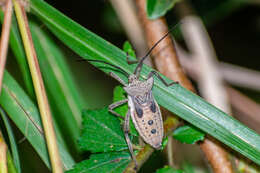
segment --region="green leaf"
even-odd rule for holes
[[[5,72],[3,81],[2,90],[0,98],[0,104],[5,111],[13,122],[17,126],[39,155],[42,159],[46,165],[46,166],[50,168],[50,164],[44,136],[40,118],[39,112],[36,105],[34,104],[17,83],[8,72]],[[63,165],[65,169],[71,169],[74,164],[74,162],[72,158],[69,154],[67,150],[61,143],[60,139],[58,137],[58,144],[59,150],[62,160]]]
[[[69,173],[119,173],[123,172],[126,167],[131,160],[131,158],[128,152],[110,152],[112,153],[93,154],[91,155],[89,160],[83,161],[82,162],[75,165],[74,169],[66,172]]]
[[[241,123],[196,95],[179,85],[174,85],[170,87],[166,87],[162,82],[155,78],[154,82],[153,93],[156,99],[159,104],[195,126],[203,131],[208,133],[222,142],[260,165],[260,136],[252,130],[242,124]],[[136,65],[128,65],[126,61],[126,54],[121,50],[73,21],[43,1],[39,0],[30,0],[30,6],[31,12],[40,18],[51,31],[55,35],[65,44],[78,54],[84,58],[102,60],[109,62],[120,67],[130,74],[133,72]],[[144,64],[140,78],[142,80],[146,79],[149,72],[153,70]],[[107,73],[112,71],[111,66],[102,63],[102,67],[100,69]],[[117,71],[113,71],[116,74],[127,83],[127,78]],[[100,68],[100,63],[91,63],[96,66]],[[168,83],[172,81],[161,75]]]
[[[126,96],[126,92],[124,90],[122,86],[117,86],[116,88],[115,86],[113,97],[113,102],[115,102],[123,100],[127,98]],[[124,117],[125,117],[127,113],[129,108],[128,109],[128,104],[126,104],[128,103],[124,104],[114,109],[115,111]],[[130,121],[130,134],[131,134],[135,136],[139,136],[138,132],[136,130],[132,121]],[[124,120],[123,121],[120,117],[121,124],[123,124]]]
[[[114,88],[113,97],[113,102],[117,102],[123,100],[127,98],[126,95],[126,93],[122,86],[117,86]],[[128,110],[128,105],[126,104],[128,103],[124,104],[114,109],[116,112],[125,117],[126,114]]]
[[[156,173],[183,173],[183,171],[181,170],[174,169],[168,166],[164,166],[166,167],[157,170]]]
[[[146,8],[147,14],[149,19],[155,19],[160,17],[166,14],[166,12],[170,10],[175,4],[176,3],[180,1],[181,0],[147,0]]]
[[[8,173],[17,173],[16,168],[14,164],[13,160],[9,151],[7,151],[7,156],[6,154],[7,159],[7,163]],[[21,171],[20,169],[19,171]]]
[[[130,41],[126,41],[123,46],[124,53],[125,52],[127,52],[129,56],[134,57],[136,57],[135,51],[133,49],[130,43],[128,42]]]
[[[13,161],[18,173],[21,173],[21,169],[19,155],[18,148],[15,140],[15,136],[10,123],[7,116],[2,108],[0,108],[0,113],[4,123],[5,127],[7,131],[8,136],[11,148],[12,153]],[[8,156],[11,157],[11,156],[12,155]]]
[[[30,26],[35,49],[36,49],[38,59],[41,70],[46,88],[53,115],[64,137],[69,145],[69,148],[77,151],[77,140],[80,136],[81,116],[81,112],[84,104],[83,99],[75,85],[74,79],[66,62],[64,57],[63,51],[51,37],[49,33],[43,30],[40,25],[34,20],[30,20]]]
[[[194,169],[195,171],[195,169],[192,164],[186,161],[184,161],[181,165],[181,169],[186,173],[195,173]]]
[[[196,142],[204,139],[205,134],[195,127],[187,125],[183,125],[185,126],[182,126],[176,129],[173,133],[173,137],[177,140],[178,140],[183,143],[190,144],[194,144]]]
[[[128,147],[125,141],[124,135],[122,130],[120,124],[119,120],[108,112],[108,108],[104,108],[100,110],[84,110],[83,113],[83,125],[82,136],[81,136],[79,141],[79,145],[82,150],[85,150],[93,152],[102,152],[115,151],[128,150]]]
[[[163,140],[162,143],[161,150],[163,150],[166,146],[168,142],[169,139],[167,135]]]

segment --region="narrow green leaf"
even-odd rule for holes
[[[179,85],[175,85],[167,88],[162,82],[155,78],[153,92],[155,98],[159,104],[200,129],[208,133],[222,142],[260,165],[260,136],[252,130],[248,128],[233,118],[196,95]],[[130,74],[134,71],[135,65],[128,65],[126,61],[126,54],[118,48],[109,43],[76,23],[43,1],[39,0],[31,0],[30,2],[31,12],[40,18],[51,31],[70,48],[84,58],[102,60],[109,62],[120,67]],[[144,80],[152,69],[145,65],[144,64],[141,75],[141,80]],[[111,71],[111,66],[103,64],[101,70],[107,73]],[[127,78],[117,71],[113,71],[126,82],[127,82]],[[91,63],[99,68],[101,63]],[[172,81],[163,76],[163,77],[168,83]]]
[[[115,86],[113,97],[113,102],[115,102],[123,100],[127,98],[126,95],[126,93],[122,87],[123,86],[117,86],[116,88]],[[115,111],[124,117],[125,117],[127,113],[129,108],[128,109],[128,105],[127,103],[114,109]],[[139,136],[138,132],[136,130],[132,121],[130,121],[130,133],[135,136]],[[123,124],[124,120],[123,120],[119,118],[121,120],[121,124]]]
[[[195,127],[186,125],[185,125],[183,126],[182,126],[176,129],[173,133],[173,137],[177,140],[178,140],[183,143],[190,144],[194,144],[196,142],[204,139],[205,134]]]
[[[185,173],[181,170],[174,169],[168,166],[164,166],[166,167],[157,170],[156,173]]]
[[[85,150],[93,152],[101,152],[116,151],[127,150],[128,148],[126,143],[125,140],[123,132],[121,128],[119,120],[108,112],[108,108],[104,108],[100,110],[87,110],[83,111],[83,125],[82,136],[81,136],[79,141],[79,145],[82,150]]]
[[[130,41],[126,41],[123,46],[124,53],[125,52],[127,52],[129,56],[134,57],[136,57],[135,51],[133,49],[130,43],[128,42]]]
[[[131,158],[128,152],[110,152],[112,153],[93,154],[91,155],[89,160],[83,161],[82,162],[75,165],[74,169],[66,172],[69,173],[119,173],[123,172],[126,167],[131,160]]]
[[[2,90],[0,97],[0,104],[10,118],[12,120],[25,136],[42,159],[46,165],[50,168],[50,164],[42,127],[41,123],[38,109],[17,83],[8,72],[5,72],[3,81]],[[59,149],[63,164],[65,169],[71,169],[74,164],[74,162],[72,158],[64,147],[58,139]]]
[[[61,49],[48,33],[42,29],[38,23],[33,20],[30,20],[30,26],[35,49],[36,49],[37,55],[43,76],[48,95],[48,99],[50,103],[53,114],[60,129],[64,137],[69,144],[70,148],[72,147],[77,150],[77,140],[80,136],[81,116],[81,111],[83,108],[83,99],[75,85],[74,79],[66,62],[65,61],[65,57]]]
[[[8,173],[17,173],[13,160],[9,151],[7,151],[7,159]]]
[[[181,0],[147,0],[146,7],[147,14],[148,18],[153,19],[159,18],[160,17],[166,14],[166,12],[170,10],[175,4],[176,3],[180,1]]]
[[[14,162],[16,168],[18,173],[21,173],[21,168],[20,163],[19,154],[17,146],[15,139],[15,137],[11,126],[7,116],[2,108],[0,108],[0,113],[2,118],[4,122],[5,127],[7,131],[10,144],[12,153],[12,155]],[[11,158],[11,155],[10,156]]]

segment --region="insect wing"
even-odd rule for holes
[[[136,129],[145,142],[151,145],[152,147],[157,149],[161,147],[161,145],[163,137],[163,123],[161,114],[160,109],[156,101],[153,98],[151,103],[146,105],[147,106],[141,106],[137,104],[134,103],[134,101],[133,97],[129,96],[128,97],[129,101],[128,102],[131,114],[131,117]]]

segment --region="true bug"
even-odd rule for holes
[[[98,60],[86,59],[87,61],[96,62],[107,64],[118,69],[125,75],[128,77],[128,84],[126,83],[119,77],[114,73],[110,71],[109,75],[121,83],[128,96],[128,98],[109,105],[109,111],[113,114],[123,119],[125,119],[123,128],[124,130],[125,137],[131,156],[135,163],[137,170],[137,163],[136,158],[134,154],[132,145],[129,136],[129,122],[131,117],[136,129],[144,141],[156,149],[160,149],[162,141],[164,135],[163,126],[163,122],[159,106],[153,96],[152,91],[153,84],[154,80],[153,76],[155,75],[158,79],[162,81],[167,87],[179,82],[173,82],[168,84],[156,71],[151,71],[145,81],[139,80],[140,74],[144,61],[158,44],[174,29],[176,25],[170,30],[158,41],[153,46],[147,53],[146,55],[139,60],[130,61],[127,53],[127,60],[128,64],[138,63],[133,74],[128,74],[126,71],[119,67],[104,61]],[[114,109],[119,106],[126,103],[127,101],[129,109],[125,117],[122,116],[113,110]]]

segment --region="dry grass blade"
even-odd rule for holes
[[[7,146],[4,140],[1,131],[0,133],[0,172],[3,173],[8,173],[7,164]]]
[[[39,65],[34,47],[29,27],[27,18],[24,7],[21,1],[19,0],[13,0],[15,10],[18,22],[19,27],[22,37],[28,62],[30,69],[35,90],[38,104],[40,112],[43,125],[48,149],[52,167],[52,171],[55,173],[62,173],[63,169],[57,145],[55,132],[54,130],[53,123],[45,89],[43,82],[42,77],[40,70]]]
[[[0,93],[1,91],[2,85],[2,81],[5,67],[6,59],[8,48],[9,37],[11,24],[12,16],[12,2],[11,0],[7,0],[6,3],[5,8],[4,21],[2,27],[1,39],[0,44]]]

